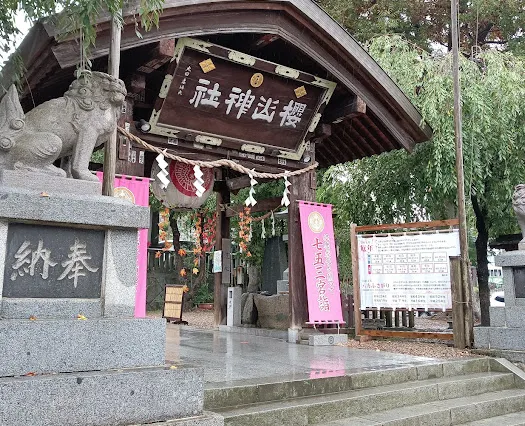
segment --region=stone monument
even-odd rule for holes
[[[505,307],[490,307],[490,327],[474,327],[474,343],[476,348],[490,351],[494,356],[503,356],[517,362],[525,362],[525,185],[517,185],[513,197],[513,207],[522,231],[523,238],[519,244],[518,250],[506,252],[495,256],[495,264],[502,267]]]
[[[221,425],[222,418],[203,414],[203,375],[201,370],[181,365],[175,368],[165,363],[165,319],[133,318],[137,277],[137,229],[149,227],[149,210],[121,199],[101,196],[101,185],[87,169],[92,149],[103,142],[115,128],[121,104],[126,94],[123,82],[102,73],[93,73],[75,80],[64,97],[46,102],[24,116],[15,89],[11,88],[0,104],[0,424],[12,426],[76,425],[83,426],[140,424],[180,419],[177,424]],[[61,157],[63,169],[52,164]]]

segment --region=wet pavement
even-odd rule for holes
[[[171,362],[204,368],[205,381],[209,384],[230,386],[241,383],[265,383],[277,380],[341,376],[362,371],[372,371],[407,366],[437,363],[437,359],[375,351],[356,349],[340,346],[312,346],[292,344],[277,339],[241,334],[197,329],[185,326],[167,324],[166,359]]]

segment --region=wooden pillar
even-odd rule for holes
[[[306,321],[308,321],[308,308],[306,290],[306,278],[305,274],[300,221],[298,200],[311,201],[315,201],[316,175],[314,170],[298,176],[293,176],[288,180],[291,182],[289,199],[291,203],[288,207],[288,247],[289,269],[289,294],[290,316],[290,329],[301,329]]]
[[[110,135],[105,144],[104,168],[102,194],[108,196],[113,196],[114,190],[115,169],[116,165],[117,130],[116,128]],[[108,69],[109,74],[113,77],[119,78],[121,35],[122,29],[116,16],[112,16],[111,25],[111,32],[110,47]]]
[[[230,238],[230,218],[226,216],[226,211],[221,208],[221,206],[230,202],[230,193],[226,185],[223,185],[217,193],[217,211],[216,234],[215,250],[222,250],[222,238]],[[222,283],[222,273],[214,273],[214,326],[216,327],[226,324],[227,312],[227,285]],[[222,180],[222,170],[218,170],[216,173],[216,180]]]

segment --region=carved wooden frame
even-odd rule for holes
[[[297,149],[293,150],[275,147],[270,148],[255,141],[241,140],[205,132],[201,132],[197,129],[191,129],[195,139],[195,143],[217,147],[222,145],[223,141],[234,141],[242,144],[236,149],[252,154],[267,155],[283,159],[299,161],[302,157],[327,105],[331,98],[336,87],[337,83],[323,79],[307,73],[254,57],[247,54],[193,38],[180,38],[177,43],[172,61],[179,63],[186,49],[192,49],[224,60],[283,77],[294,80],[301,83],[319,87],[325,90],[311,120],[306,127],[306,131]],[[178,132],[190,130],[181,127],[164,124],[158,122],[164,101],[170,89],[176,66],[166,75],[160,90],[158,98],[149,121],[151,128],[150,133],[169,138],[177,138]],[[278,155],[273,155],[272,150],[278,150]],[[272,67],[274,71],[269,71],[268,66]],[[261,69],[261,64],[267,66]],[[214,51],[209,51],[212,46]]]

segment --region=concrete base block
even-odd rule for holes
[[[47,197],[40,196],[38,192],[0,186],[0,218],[33,223],[47,222],[49,224],[73,224],[93,226],[101,226],[111,228],[148,228],[150,221],[148,208],[135,205],[116,197],[88,196],[68,193]]]
[[[474,327],[474,346],[477,348],[489,348],[489,327]],[[491,320],[492,322],[492,317]]]
[[[293,329],[289,328],[288,331],[287,341],[290,343],[298,343],[300,339],[300,329]]]
[[[506,325],[506,318],[505,307],[490,307],[490,326],[495,327],[505,327]]]
[[[495,349],[519,351],[525,351],[525,329],[520,328],[498,327],[474,327],[474,339],[475,347],[479,349]]]
[[[21,188],[32,191],[39,193],[45,192],[51,195],[76,194],[89,196],[92,195],[101,195],[102,191],[102,184],[98,182],[54,176],[48,174],[25,171],[13,170],[5,170],[0,173],[0,186]]]
[[[504,307],[506,318],[506,326],[512,328],[520,328],[524,329],[524,336],[525,334],[525,306],[517,306],[513,307]],[[491,314],[492,316],[492,311]]]
[[[278,280],[277,283],[277,293],[289,292],[289,281],[287,280]]]
[[[157,319],[91,319],[85,320],[0,320],[0,377],[25,375],[30,372],[39,373],[51,373],[101,370],[163,365],[165,358],[165,320],[161,318]]]
[[[0,316],[5,319],[27,319],[32,316],[34,316],[39,319],[76,319],[77,315],[81,314],[91,319],[97,318],[101,318],[101,303],[100,299],[57,299],[53,298],[45,299],[23,298],[3,298],[1,301]]]
[[[309,346],[328,346],[340,344],[346,344],[348,341],[348,336],[345,334],[320,334],[316,335],[309,335]]]
[[[513,250],[515,251],[510,251],[500,254],[495,257],[495,265],[503,267],[520,266],[525,266],[525,250]]]
[[[171,369],[167,368],[148,368],[109,372],[96,372],[0,379],[0,424],[12,426],[49,426],[54,425],[97,426],[141,424],[201,415],[203,408],[203,371],[192,368]]]

